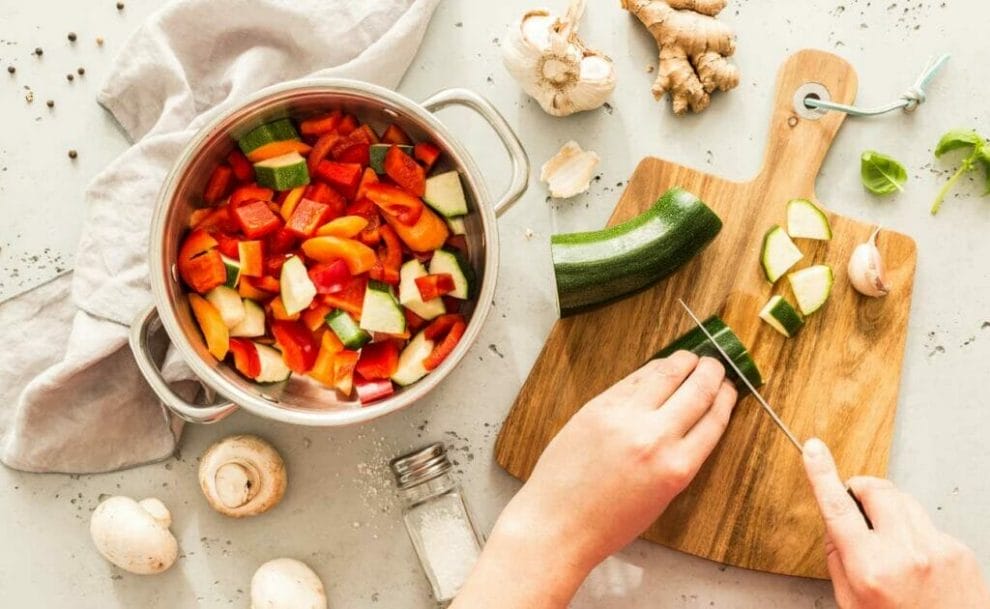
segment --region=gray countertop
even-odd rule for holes
[[[310,563],[327,583],[332,606],[431,607],[432,603],[401,521],[385,462],[406,449],[440,438],[448,442],[479,520],[487,529],[519,485],[492,462],[496,432],[554,320],[546,236],[553,231],[596,227],[604,223],[637,161],[650,153],[740,180],[754,173],[761,162],[776,68],[788,54],[805,46],[832,50],[857,66],[863,104],[890,102],[910,84],[931,55],[948,51],[954,56],[918,113],[846,122],[823,168],[817,196],[833,210],[907,232],[919,242],[919,261],[890,476],[931,510],[937,524],[973,545],[984,567],[990,567],[990,532],[983,522],[990,497],[989,456],[982,431],[990,424],[985,397],[990,346],[990,242],[983,231],[990,222],[990,203],[979,198],[983,184],[967,179],[934,219],[926,210],[952,165],[932,159],[931,150],[943,131],[958,125],[988,132],[984,43],[990,5],[980,0],[805,1],[733,0],[722,18],[737,31],[742,83],[701,115],[676,118],[649,94],[656,48],[643,29],[613,1],[591,3],[581,30],[587,41],[615,57],[620,82],[608,109],[553,120],[523,95],[501,66],[498,45],[508,23],[530,4],[521,0],[482,3],[448,0],[440,6],[400,92],[418,100],[443,87],[464,86],[488,96],[519,131],[536,168],[570,138],[601,154],[600,177],[585,196],[551,205],[535,178],[526,197],[501,218],[502,267],[493,313],[468,358],[428,400],[374,424],[342,430],[311,429],[275,424],[241,412],[215,426],[187,427],[179,456],[164,463],[100,476],[29,475],[0,468],[0,512],[6,516],[0,559],[0,605],[44,607],[247,607],[250,575],[264,561],[284,554]],[[110,0],[91,2],[0,0],[0,207],[0,299],[69,268],[84,213],[80,195],[89,179],[128,145],[114,123],[93,100],[115,52],[157,2],[132,0],[119,12]],[[638,541],[595,572],[574,607],[832,607],[828,584],[730,569]],[[230,521],[207,508],[196,483],[197,458],[214,439],[235,432],[259,432],[281,449],[290,470],[289,492],[281,506],[265,516],[245,521]],[[103,495],[158,496],[172,509],[183,557],[171,571],[156,577],[129,576],[101,560],[89,542],[88,516]],[[480,121],[459,109],[441,113],[476,157],[496,193],[507,180],[508,166],[500,147]],[[879,200],[864,192],[859,180],[859,154],[869,148],[893,154],[907,165],[910,177],[905,193]],[[64,76],[82,66],[87,72],[70,83]],[[71,30],[79,35],[74,46],[65,37]]]

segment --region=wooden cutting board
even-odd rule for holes
[[[797,241],[806,257],[797,268],[823,262],[834,267],[835,285],[830,299],[793,340],[784,338],[758,319],[758,312],[772,294],[782,293],[794,302],[784,279],[773,289],[763,277],[758,257],[763,233],[774,223],[785,224],[785,205],[791,198],[815,199],[815,181],[821,165],[846,115],[832,111],[816,119],[800,117],[793,103],[795,92],[808,82],[824,85],[833,101],[852,103],[858,80],[850,64],[827,52],[804,50],[790,57],[780,70],[763,170],[750,182],[733,182],[653,157],[640,162],[608,224],[616,224],[642,212],[670,187],[680,186],[700,196],[724,221],[724,229],[706,250],[669,279],[644,292],[603,309],[556,322],[504,425],[496,446],[496,459],[510,474],[526,480],[550,439],[584,403],[639,366],[673,339],[694,326],[676,301],[682,297],[701,317],[718,312],[750,348],[767,381],[762,392],[800,439],[817,436],[832,446],[842,475],[886,475],[916,262],[916,246],[910,237],[884,230],[878,239],[895,290],[884,299],[860,297],[848,283],[846,265],[852,249],[870,235],[873,225],[830,213],[834,236],[832,242]],[[739,402],[725,437],[692,484],[644,535],[646,539],[721,563],[782,574],[826,578],[822,526],[797,454],[751,397]]]

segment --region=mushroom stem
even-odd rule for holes
[[[284,494],[287,482],[284,462],[274,447],[263,439],[252,435],[239,435],[222,439],[209,448],[201,459],[199,470],[200,486],[210,506],[222,514],[236,518],[252,516],[263,513],[278,504]]]

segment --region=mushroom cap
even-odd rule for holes
[[[251,580],[251,609],[327,609],[328,605],[324,586],[318,575],[303,562],[289,558],[278,558],[265,563],[258,568]]]
[[[199,480],[201,488],[210,506],[215,510],[230,517],[241,518],[264,513],[279,503],[284,494],[287,482],[287,475],[283,460],[274,447],[262,438],[252,435],[229,436],[214,443],[201,458],[199,469]]]
[[[90,525],[90,533],[96,548],[108,561],[126,571],[137,574],[155,574],[165,571],[173,565],[178,555],[178,544],[168,527],[171,522],[171,515],[165,506],[158,499],[148,499],[138,502],[128,497],[116,496],[107,499],[97,506],[92,515]]]

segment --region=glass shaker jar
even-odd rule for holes
[[[442,443],[436,443],[395,459],[390,463],[404,504],[403,517],[407,530],[436,599],[443,607],[449,604],[465,582],[481,551],[481,538],[471,517],[460,486],[451,474],[452,467]]]

